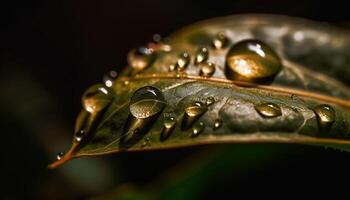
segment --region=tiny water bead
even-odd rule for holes
[[[76,142],[80,142],[83,138],[85,135],[85,131],[84,130],[80,130],[77,134],[76,132],[75,140]]]
[[[161,112],[164,108],[166,104],[162,92],[158,89],[154,87],[150,86],[145,86],[135,91],[130,101],[130,107],[129,105],[130,113],[136,118],[142,119],[151,117]]]
[[[204,62],[208,59],[209,55],[209,51],[206,47],[202,47],[197,50],[194,63],[197,64]]]
[[[200,72],[200,76],[209,77],[211,77],[215,72],[215,65],[213,63],[207,62],[206,63],[202,63],[201,65]]]
[[[58,154],[57,152],[56,158],[57,160],[61,160],[64,154],[63,152],[59,152]]]
[[[281,60],[275,51],[270,47],[264,43],[260,41],[256,40],[244,40],[232,46],[226,56],[226,60],[225,73],[227,78],[235,80],[239,80],[253,82],[258,82],[269,81],[279,73],[282,68]]]
[[[174,129],[175,128],[176,122],[174,117],[168,117],[170,118],[165,118],[164,120],[163,127],[160,138],[162,142],[163,141],[166,140],[171,134]]]
[[[320,127],[322,130],[329,129],[330,129],[333,123],[335,122],[336,114],[335,110],[329,105],[325,104],[323,104],[315,107],[313,110],[317,118],[318,123]]]
[[[176,65],[172,64],[170,65],[169,66],[169,71],[172,72],[176,70]]]
[[[159,43],[162,41],[162,38],[160,34],[154,34],[152,38],[154,42]]]
[[[267,118],[271,118],[281,116],[282,114],[281,109],[277,104],[271,103],[264,103],[255,106],[256,111],[262,116]]]
[[[203,122],[199,122],[199,123],[195,125],[192,129],[192,132],[191,137],[195,137],[199,135],[204,129],[204,124]]]
[[[215,104],[215,98],[211,96],[210,96],[206,98],[206,105],[208,105],[208,106],[213,104],[214,102]]]
[[[187,67],[190,62],[190,55],[186,52],[184,52],[180,54],[176,62],[176,66],[174,67],[176,67],[178,71],[182,71]]]
[[[112,70],[112,72],[111,70],[108,74],[104,75],[103,80],[103,81],[105,84],[105,86],[110,87],[113,85],[113,81],[116,79],[118,74],[117,73],[117,72]]]
[[[144,47],[140,47],[130,51],[128,54],[128,64],[133,68],[138,71],[145,69],[147,67],[153,63],[156,57],[153,49]]]
[[[152,145],[151,144],[150,138],[148,137],[146,137],[141,145],[141,147],[144,147]]]
[[[219,32],[213,39],[212,42],[212,46],[216,49],[220,49],[224,48],[228,45],[229,41],[229,40],[223,32]]]
[[[222,125],[222,120],[221,119],[217,119],[214,121],[214,125],[213,128],[216,129],[220,128]]]
[[[87,89],[87,90],[83,95],[82,100],[82,104],[85,110],[90,113],[96,113],[102,110],[103,109],[113,101],[115,95],[114,94],[113,90],[100,84],[96,84],[98,85],[94,85]]]
[[[206,109],[208,109],[206,105],[200,102],[195,102],[193,103],[187,107],[186,106],[185,112],[182,123],[182,129],[185,130],[186,130],[191,127],[196,120],[208,110]]]

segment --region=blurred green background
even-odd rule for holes
[[[2,137],[1,148],[1,199],[83,199],[94,197],[108,198],[115,195],[130,197],[142,197],[170,199],[211,199],[226,195],[233,198],[240,193],[246,196],[262,195],[279,196],[276,191],[283,192],[287,196],[305,193],[329,193],[333,195],[348,191],[348,185],[340,181],[349,179],[350,157],[348,153],[316,147],[296,145],[214,145],[162,151],[127,153],[74,160],[56,170],[46,170],[47,164],[54,160],[57,152],[67,150],[70,144],[75,117],[81,108],[80,98],[84,90],[91,84],[102,81],[102,76],[110,70],[119,70],[126,65],[126,55],[129,49],[148,43],[156,33],[165,36],[181,27],[203,19],[224,15],[248,13],[271,13],[303,17],[319,21],[325,21],[335,26],[349,28],[350,16],[346,2],[329,1],[322,3],[318,1],[260,1],[256,0],[220,1],[163,1],[159,0],[141,1],[134,0],[102,1],[92,0],[54,1],[34,0],[22,1],[15,0],[1,2],[0,84],[1,94],[0,105]]]

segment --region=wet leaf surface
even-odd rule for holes
[[[97,93],[89,89],[87,100],[81,112],[76,123],[75,133],[71,149],[50,167],[55,167],[74,157],[100,155],[116,152],[173,148],[207,144],[228,143],[258,143],[262,142],[285,143],[294,143],[318,145],[349,151],[350,147],[350,38],[347,33],[325,25],[293,18],[269,16],[234,16],[214,19],[189,26],[171,35],[170,42],[151,43],[137,54],[133,49],[128,58],[131,66],[126,66],[115,80],[108,79],[105,87],[97,87]]]

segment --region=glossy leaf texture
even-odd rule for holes
[[[257,15],[242,15],[218,18],[194,24],[171,35],[170,40],[153,42],[146,46],[129,51],[128,64],[118,76],[102,85],[93,86],[84,94],[82,102],[84,108],[78,117],[71,149],[49,167],[53,168],[72,158],[83,156],[92,156],[127,151],[173,148],[207,144],[228,143],[258,143],[262,142],[285,143],[296,143],[325,146],[350,151],[350,38],[348,33],[330,26],[301,19],[279,16]]]

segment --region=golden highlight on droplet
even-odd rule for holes
[[[215,67],[216,67],[213,63],[207,62],[205,63],[203,63],[201,64],[200,73],[199,75],[205,77],[211,77],[215,72]]]
[[[282,68],[282,65],[279,57],[275,51],[270,47],[264,43],[260,41],[256,40],[244,40],[232,46],[226,56],[226,62],[225,71],[226,77],[232,80],[238,80],[252,82],[267,82],[274,78]]]
[[[209,51],[206,47],[202,47],[198,49],[196,53],[194,63],[197,64],[205,62],[209,57]]]
[[[134,49],[129,52],[127,57],[128,63],[132,68],[138,71],[140,71],[151,65],[154,62],[155,58],[154,50],[150,48],[143,47],[139,47],[139,48]]]
[[[229,40],[223,32],[219,32],[213,39],[212,42],[212,46],[216,49],[220,49],[224,48],[228,45],[229,41]]]
[[[281,116],[282,114],[281,109],[277,104],[271,103],[264,103],[255,106],[256,111],[262,116],[267,118],[271,118]]]
[[[315,107],[313,110],[316,116],[320,131],[322,133],[328,132],[335,121],[336,117],[336,113],[332,106],[326,104],[322,104]]]

